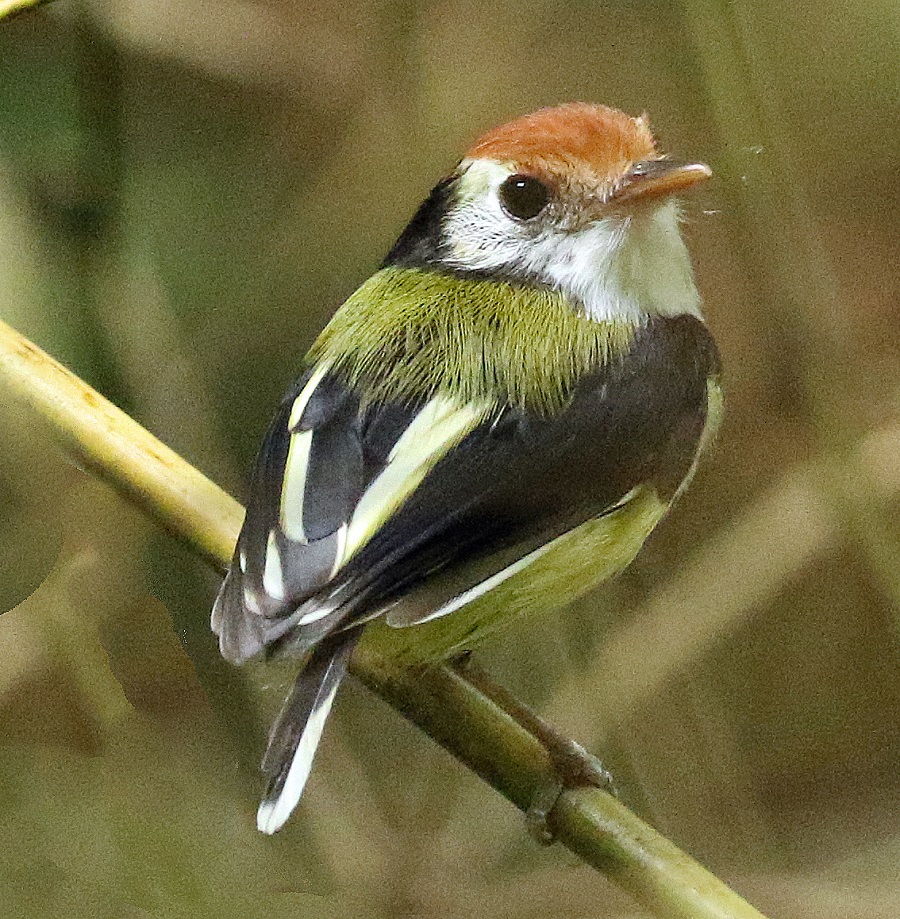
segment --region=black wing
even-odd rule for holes
[[[387,405],[363,418],[358,396],[320,368],[311,368],[285,394],[260,448],[250,488],[246,516],[230,568],[213,609],[212,624],[226,658],[237,662],[251,657],[283,633],[287,618],[328,584],[339,565],[342,532],[368,485],[386,463],[392,440],[382,435],[384,427],[402,430],[416,411]]]
[[[224,656],[241,661],[270,643],[287,641],[301,652],[313,647],[327,635],[377,614],[438,570],[455,590],[466,590],[556,536],[609,509],[638,484],[653,483],[662,494],[673,495],[692,463],[706,418],[707,380],[717,369],[715,346],[699,319],[655,319],[639,331],[627,356],[581,379],[565,409],[547,418],[508,406],[462,405],[440,396],[413,405],[361,404],[359,396],[321,368],[305,376],[285,398],[262,447],[244,527],[232,567],[213,612]]]

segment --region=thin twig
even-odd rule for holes
[[[0,378],[50,423],[66,451],[87,469],[113,487],[219,570],[229,563],[243,513],[238,503],[120,410],[7,325],[0,323]],[[443,665],[413,670],[402,667],[361,646],[353,661],[352,673],[524,811],[554,776],[545,747],[456,671]],[[705,869],[637,817],[611,795],[594,787],[563,791],[547,820],[557,839],[615,881],[656,914],[667,919],[763,919],[762,915]]]

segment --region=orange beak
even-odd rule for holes
[[[703,163],[684,163],[664,159],[636,163],[617,184],[608,197],[609,201],[619,202],[643,199],[679,193],[710,178],[712,174],[710,167]]]

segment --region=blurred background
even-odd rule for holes
[[[718,178],[687,203],[687,236],[726,370],[727,420],[694,485],[625,576],[560,617],[524,623],[483,649],[480,659],[498,678],[605,759],[625,801],[772,917],[895,919],[900,913],[900,290],[900,72],[900,7],[891,1],[621,0],[262,2],[247,0],[63,0],[0,26],[0,317],[45,347],[238,497],[274,405],[312,339],[344,297],[373,270],[424,194],[483,129],[542,105],[581,99],[649,113],[663,150],[710,162]],[[233,668],[220,661],[207,621],[218,578],[98,483],[62,460],[40,423],[0,392],[3,456],[0,472],[0,911],[9,916],[644,917],[629,899],[559,846],[542,850],[527,837],[522,816],[379,701],[354,684],[343,691],[296,818],[273,840],[256,834],[257,762],[287,674],[277,668]]]

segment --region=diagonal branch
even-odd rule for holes
[[[167,531],[221,571],[229,563],[243,514],[241,505],[120,410],[7,325],[0,323],[0,379],[50,423],[65,451],[83,467],[118,490]],[[410,670],[362,650],[355,655],[351,670],[358,679],[381,696],[523,811],[553,777],[545,747],[456,671],[444,666]],[[760,913],[606,792],[593,788],[563,791],[547,820],[557,839],[664,919],[763,919]]]

